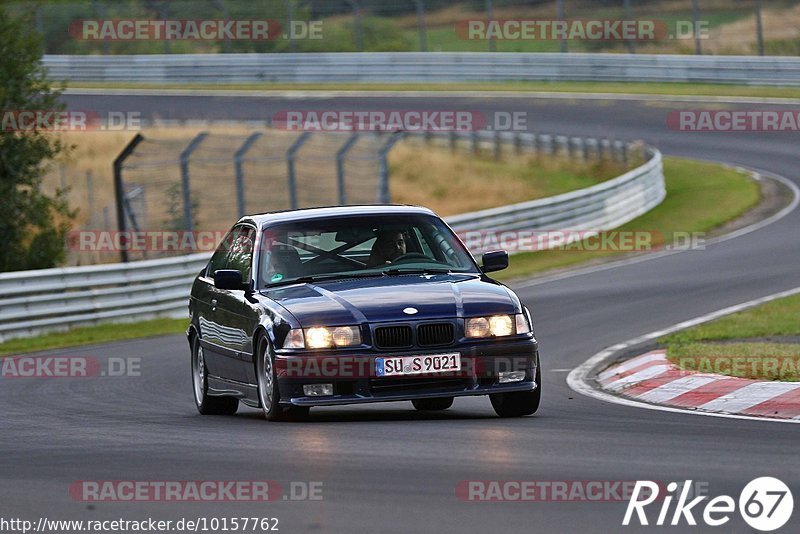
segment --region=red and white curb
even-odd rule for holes
[[[656,350],[611,366],[597,375],[597,382],[603,390],[638,401],[684,409],[759,417],[800,420],[800,382],[784,382],[764,381],[682,370],[668,360],[664,350]]]

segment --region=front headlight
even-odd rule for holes
[[[483,338],[505,336],[510,335],[514,333],[514,321],[512,316],[508,315],[496,315],[498,316],[470,318],[466,320],[465,327],[465,336],[468,338]]]
[[[465,337],[470,338],[482,338],[507,336],[515,334],[524,334],[530,332],[530,328],[524,315],[520,314],[513,315],[500,315],[488,317],[478,317],[465,319]]]
[[[325,348],[357,346],[361,344],[361,338],[359,326],[345,326],[343,327],[315,327],[304,329],[294,329],[290,331],[282,348],[297,348],[320,349]]]

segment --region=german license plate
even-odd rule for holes
[[[426,374],[445,373],[461,370],[461,364],[460,353],[451,353],[447,354],[423,355],[419,356],[385,357],[376,358],[376,376],[382,377],[387,376],[421,375]]]

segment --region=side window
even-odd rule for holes
[[[416,225],[413,230],[419,243],[423,253],[430,258],[436,258],[429,244],[423,235],[420,228]]]
[[[234,237],[237,229],[233,229],[225,236],[218,246],[210,261],[207,269],[206,276],[213,278],[214,274],[217,270],[225,269],[225,264],[229,249],[229,244]]]
[[[254,247],[255,230],[247,226],[238,226],[231,231],[223,240],[210,260],[207,275],[213,277],[213,273],[219,270],[226,269],[239,270],[242,274],[242,278],[246,281],[250,279],[252,259]]]
[[[226,269],[239,270],[242,274],[242,278],[246,283],[250,278],[254,246],[255,230],[250,227],[244,226],[239,228],[239,230],[232,241],[229,253],[226,259]]]

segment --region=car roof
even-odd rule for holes
[[[239,222],[249,222],[254,224],[258,227],[264,227],[272,224],[341,216],[378,215],[390,215],[413,214],[436,215],[430,209],[422,207],[409,205],[357,205],[322,207],[288,210],[245,216]]]

